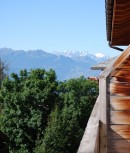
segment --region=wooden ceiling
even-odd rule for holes
[[[110,45],[115,46],[126,46],[130,44],[130,0],[106,0],[106,14],[107,32],[107,38],[110,43]]]

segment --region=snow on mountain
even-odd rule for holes
[[[75,57],[79,56],[79,57],[83,56],[87,56],[88,54],[88,52],[78,51],[65,51],[61,53],[63,55],[69,57]]]
[[[105,54],[98,52],[100,53],[92,54],[88,52],[82,51],[65,51],[63,52],[56,52],[53,54],[57,55],[61,55],[72,58],[73,59],[77,58],[75,59],[79,58],[79,59],[83,57],[87,57],[86,56],[91,58],[95,60],[102,59],[108,59],[108,57],[104,55]]]
[[[97,53],[94,55],[98,58],[104,58],[106,56],[102,53]]]
[[[1,59],[7,63],[8,63],[9,67],[9,74],[13,72],[18,74],[21,69],[27,69],[27,70],[31,69],[40,68],[44,68],[47,70],[49,70],[51,68],[55,70],[57,75],[57,78],[60,80],[66,80],[74,77],[78,77],[82,75],[83,75],[86,77],[91,76],[95,76],[99,75],[99,71],[94,71],[90,69],[90,67],[98,63],[107,59],[108,59],[106,56],[101,53],[98,53],[94,55],[87,52],[77,51],[66,51],[62,53],[58,52],[53,53],[49,53],[42,50],[34,50],[24,51],[22,50],[18,51],[6,48],[2,48],[1,47],[0,52]]]

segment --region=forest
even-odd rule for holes
[[[25,70],[20,70],[19,74],[12,73],[11,76],[5,76],[3,71],[2,71],[4,78],[1,79],[0,100],[0,131],[4,132],[9,138],[9,152],[12,153],[76,153],[83,135],[88,120],[95,102],[98,95],[98,82],[86,79],[84,76],[63,81],[58,81],[56,75],[55,71],[51,69],[47,71],[44,69],[32,69],[29,71]]]

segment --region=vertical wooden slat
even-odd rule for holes
[[[107,68],[100,74],[99,79],[99,88],[100,104],[100,137],[99,142],[100,140],[100,153],[107,153],[107,136],[106,138],[107,134],[107,116],[108,118],[107,114],[108,100],[109,99],[108,95],[107,91],[108,93],[109,77],[108,77],[110,73],[114,68],[113,69],[113,65],[115,61],[114,61],[112,62],[111,62]]]
[[[106,120],[106,77],[100,77],[99,82],[99,87],[100,103],[100,153],[105,153],[107,152],[106,143],[106,130],[107,128],[106,123],[107,125]]]

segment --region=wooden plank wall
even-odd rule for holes
[[[113,74],[109,76],[109,81],[108,95],[109,99],[107,117],[108,126],[107,133],[107,152],[110,153],[130,153],[130,58],[128,55],[128,58],[124,61],[115,69],[115,73],[111,73]]]

